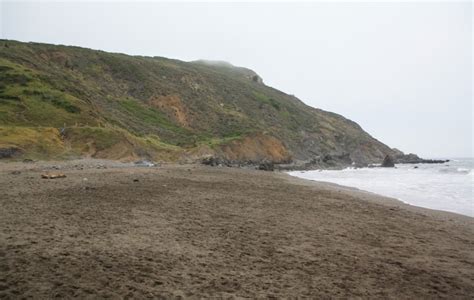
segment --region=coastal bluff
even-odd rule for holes
[[[203,60],[188,62],[160,57],[133,56],[70,46],[0,40],[0,159],[14,160],[31,159],[66,159],[85,158],[112,159],[124,161],[148,160],[166,162],[197,162],[208,157],[237,164],[255,164],[266,163],[283,164],[305,162],[327,167],[351,164],[362,165],[381,163],[386,155],[404,155],[401,151],[391,148],[374,138],[356,123],[340,115],[306,105],[298,98],[266,85],[257,72],[225,62]]]

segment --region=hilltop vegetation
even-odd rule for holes
[[[396,152],[370,136],[355,123],[339,115],[310,107],[294,97],[265,85],[255,72],[220,62],[214,63],[207,61],[186,62],[159,57],[132,56],[74,47],[0,40],[0,152],[13,154],[7,156],[49,159],[85,156],[129,160],[143,158],[158,160],[195,160],[208,155],[239,161],[252,161],[269,160],[277,162],[318,159],[325,157],[348,157],[356,163],[380,162],[386,154],[395,154]]]

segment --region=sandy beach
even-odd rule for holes
[[[385,298],[400,299],[429,298],[472,299],[474,292],[474,218],[409,206],[395,200],[335,185],[312,182],[291,177],[285,173],[188,165],[163,165],[156,167],[142,167],[105,161],[83,160],[80,162],[0,163],[0,299],[35,298],[110,298],[114,299],[173,298],[274,298],[291,297],[332,298]],[[67,178],[41,179],[43,173],[64,173]]]

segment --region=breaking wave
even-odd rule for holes
[[[338,171],[331,170],[299,172],[301,171],[290,172],[290,175],[312,180],[331,182],[364,190],[395,198],[409,204],[428,208],[453,212],[474,217],[474,203],[473,199],[474,181],[473,171],[474,159],[456,159],[444,164],[420,164],[416,165],[408,164],[397,165],[396,168],[368,168],[358,169],[350,168]]]

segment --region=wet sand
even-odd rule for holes
[[[443,298],[472,299],[474,292],[474,218],[414,207],[394,200],[340,186],[307,181],[291,177],[283,173],[189,165],[165,165],[155,168],[137,167],[111,162],[85,160],[65,163],[0,163],[0,298],[130,298],[266,298],[270,297],[355,298]],[[65,173],[67,178],[41,179],[44,171]]]

